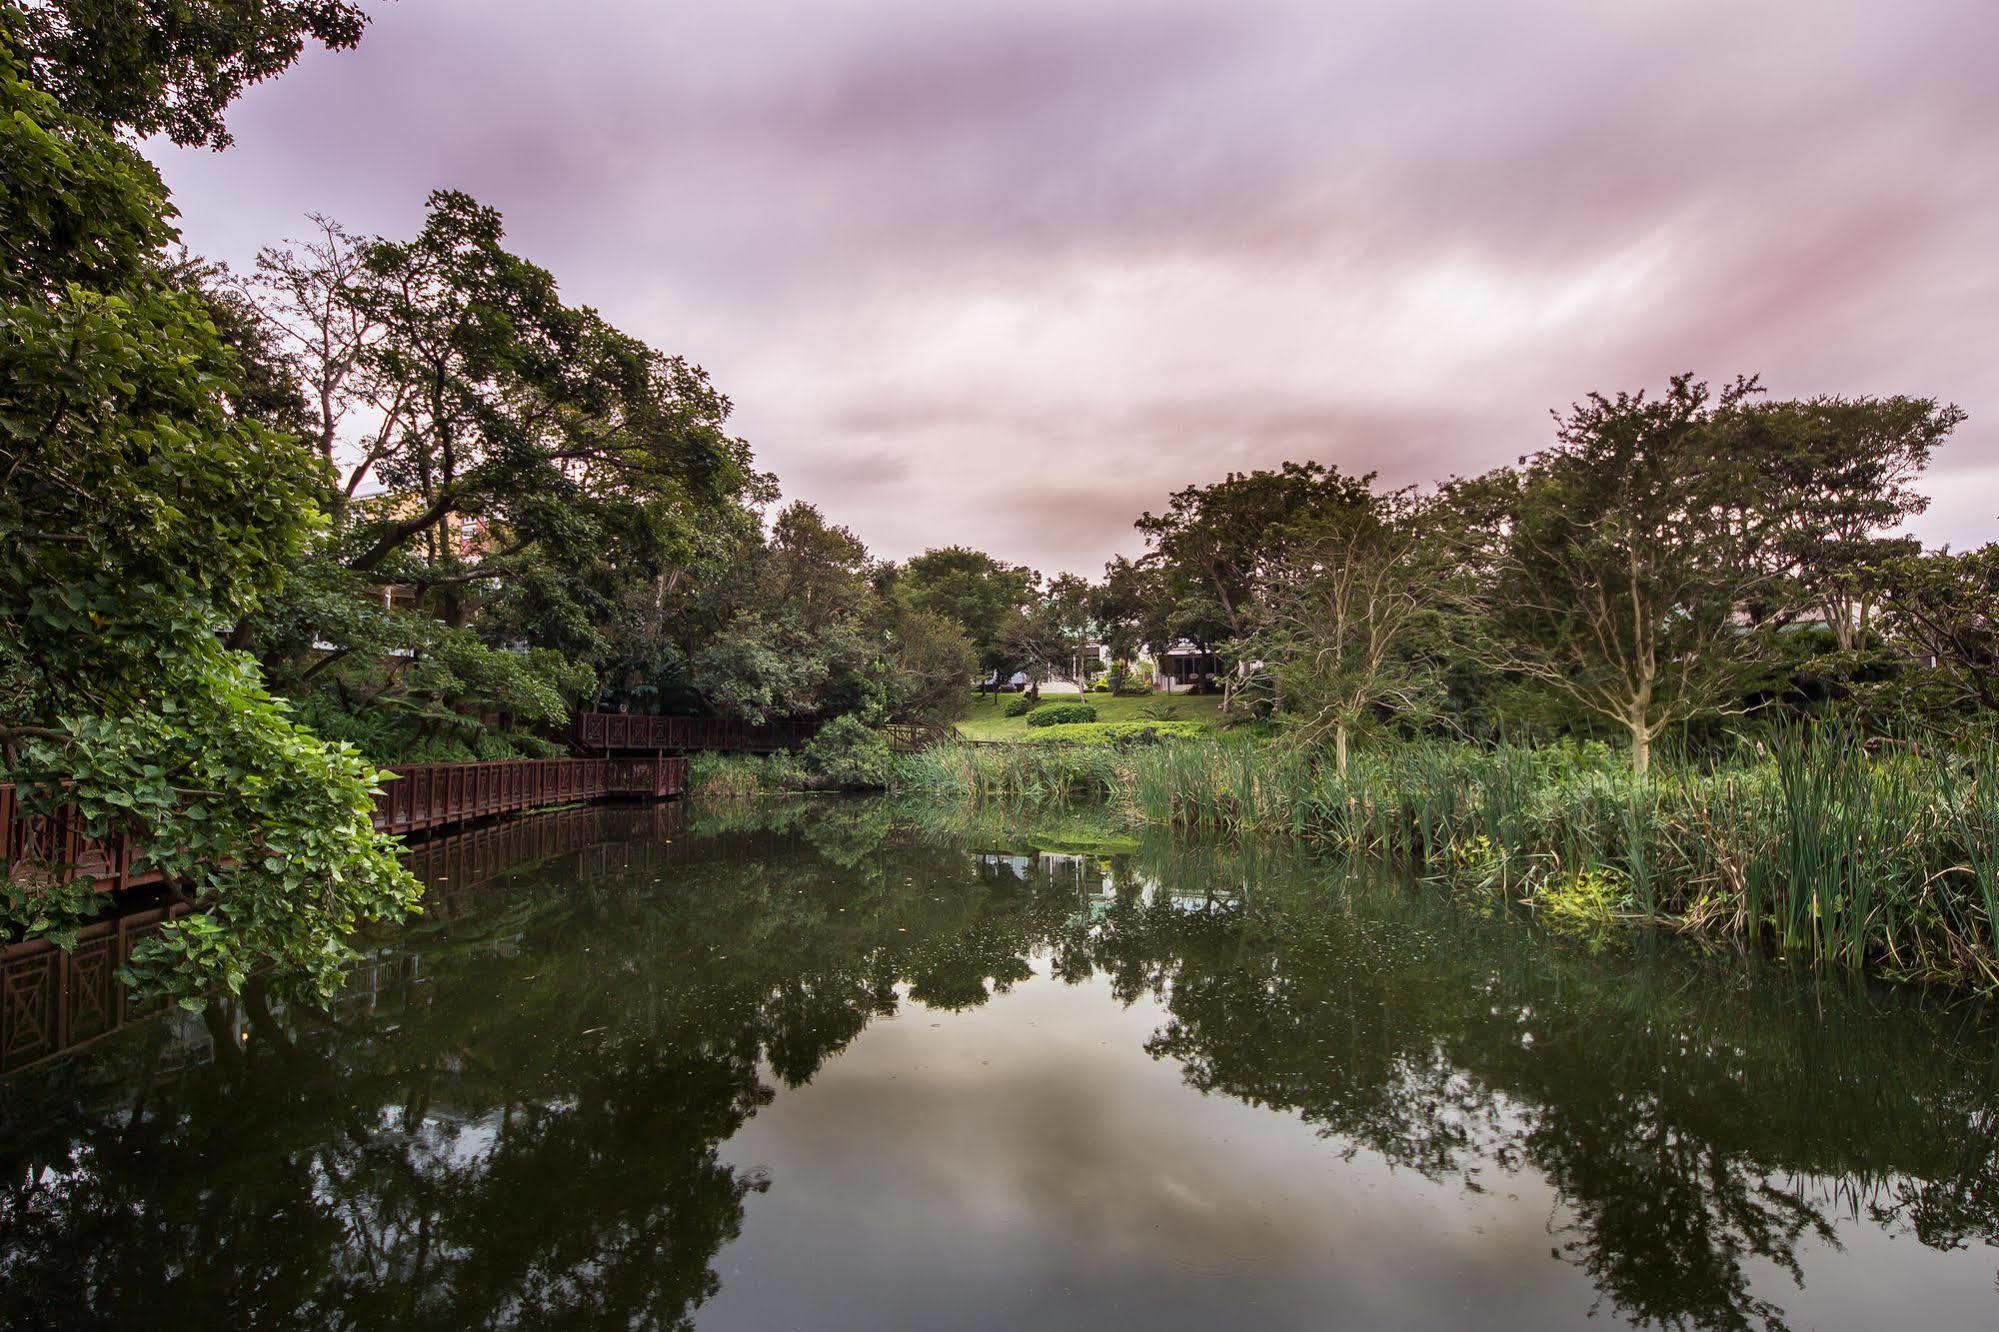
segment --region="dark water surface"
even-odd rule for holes
[[[1986,1007],[1813,981],[1638,938],[1591,946],[1407,885],[1353,879],[1296,848],[1117,839],[1085,822],[946,826],[858,800],[742,811],[589,809],[435,843],[419,860],[432,885],[428,918],[375,947],[331,1012],[288,1007],[260,987],[198,1015],[168,1014],[0,1081],[0,1325],[253,1328],[696,1327],[703,1329],[1543,1328],[1632,1323],[1673,1327],[1980,1328],[1999,1326],[1999,1063]]]

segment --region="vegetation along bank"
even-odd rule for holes
[[[1134,520],[1131,549],[1093,575],[1045,572],[959,544],[888,560],[809,502],[789,501],[731,424],[735,404],[698,364],[619,329],[515,248],[498,211],[459,191],[435,191],[404,234],[368,237],[316,216],[236,272],[181,250],[173,200],[141,148],[157,139],[224,150],[230,101],[314,44],[341,51],[364,39],[366,14],[332,0],[312,6],[0,6],[0,621],[0,773],[24,818],[73,809],[88,837],[128,836],[203,907],[135,952],[131,979],[192,996],[265,967],[329,994],[362,927],[405,918],[421,891],[370,819],[384,764],[558,754],[572,711],[621,711],[787,724],[816,737],[799,755],[698,765],[698,792],[894,788],[956,800],[1106,798],[1135,820],[1302,834],[1585,916],[1646,915],[1848,966],[1993,983],[1994,743],[1999,734],[1999,545],[1928,550],[1907,533],[1930,461],[1966,416],[1927,396],[1770,398],[1753,376],[1590,394],[1560,413],[1540,450],[1484,474],[1399,489],[1316,460],[1195,479]],[[58,855],[0,880],[0,938],[66,940],[104,904]],[[897,754],[891,738],[943,729],[989,745]]]

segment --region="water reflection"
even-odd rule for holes
[[[417,863],[433,884],[427,920],[377,947],[330,1012],[289,1008],[265,990],[118,1034],[93,1050],[0,1081],[0,1325],[27,1326],[142,1319],[155,1325],[280,1327],[693,1326],[714,1303],[754,1194],[811,1191],[814,1181],[746,1166],[727,1149],[759,1111],[808,1084],[879,1019],[984,1012],[1029,1044],[1104,988],[1142,1021],[1129,1037],[1191,1089],[1305,1121],[1327,1153],[1517,1212],[1553,1199],[1530,1219],[1594,1297],[1532,1308],[1530,1323],[1600,1314],[1671,1328],[1775,1326],[1828,1247],[1895,1235],[1977,1266],[1986,1284],[1999,1231],[1999,1066],[1987,1011],[1748,972],[1653,942],[1603,957],[1393,882],[1356,878],[1279,843],[1221,847],[1120,836],[1082,820],[1037,829],[915,820],[878,801],[722,810],[580,811],[432,845]],[[1020,1128],[1038,1169],[1133,1178],[1143,1157],[1078,1161],[1074,1140]],[[842,1093],[852,1136],[924,1089],[882,1081]],[[1079,1117],[1095,1086],[1012,1088],[954,1073],[972,1096],[1033,1098]],[[1219,1263],[1242,1222],[1212,1195],[1207,1219]],[[1031,1007],[993,997],[1036,985],[1068,984]],[[857,1215],[871,1208],[865,1179],[845,1182]]]

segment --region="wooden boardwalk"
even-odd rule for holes
[[[376,801],[374,827],[391,835],[409,835],[536,809],[621,797],[663,799],[686,792],[688,760],[677,756],[504,761],[395,766]],[[138,840],[120,833],[95,838],[88,835],[82,817],[67,807],[46,815],[27,815],[20,810],[13,785],[0,784],[0,863],[10,878],[25,878],[54,871],[91,879],[98,892],[115,893],[160,885],[162,875],[146,863]]]
[[[572,750],[579,753],[607,754],[614,751],[767,753],[798,750],[817,731],[815,723],[792,721],[756,724],[730,719],[596,712],[580,712],[573,717],[570,738]]]

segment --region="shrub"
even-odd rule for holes
[[[843,789],[884,789],[889,784],[892,756],[887,739],[850,714],[838,718],[821,729],[805,746],[802,755],[806,769],[823,785]]]
[[[1002,709],[1003,715],[1007,717],[1017,717],[1027,714],[1036,706],[1036,702],[1024,693],[1010,696]]]
[[[1087,703],[1074,702],[1050,704],[1036,709],[1027,715],[1027,724],[1031,727],[1043,727],[1079,723],[1092,723],[1098,720],[1097,708]]]
[[[1157,743],[1168,738],[1200,736],[1205,729],[1200,722],[1184,720],[1167,721],[1131,721],[1058,724],[1041,728],[1026,739],[1034,743],[1063,743],[1087,745],[1112,745],[1122,748]]]
[[[765,794],[770,788],[768,765],[764,757],[703,752],[691,757],[688,783],[690,795],[704,799],[746,799]]]

